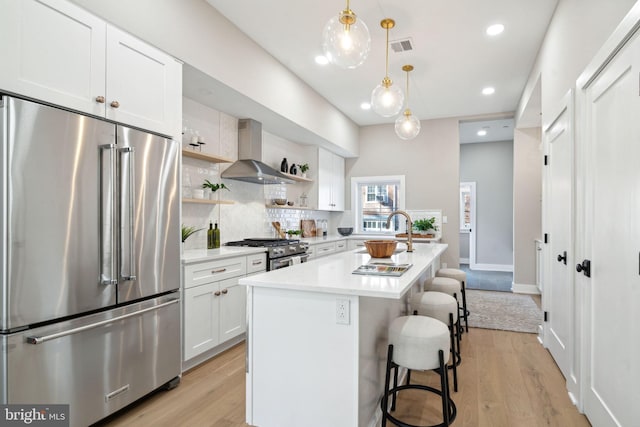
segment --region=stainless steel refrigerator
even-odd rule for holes
[[[71,426],[84,426],[97,421],[161,386],[175,382],[180,373],[179,259],[180,255],[178,169],[180,144],[169,139],[99,119],[0,94],[0,201],[0,258],[1,274],[0,303],[1,375],[0,402],[22,404],[69,404]]]

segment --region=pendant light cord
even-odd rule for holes
[[[387,25],[386,32],[386,68],[385,75],[387,79],[389,78],[388,74],[388,63],[389,43],[389,28]]]

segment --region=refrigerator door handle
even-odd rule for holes
[[[99,186],[100,210],[100,283],[104,285],[117,285],[116,272],[116,232],[115,219],[117,211],[116,209],[115,188],[115,160],[114,156],[115,148],[115,144],[105,144],[99,146],[100,152],[100,182]],[[108,177],[105,177],[104,152],[109,151],[108,162]]]
[[[133,312],[87,325],[52,334],[44,336],[31,336],[26,338],[27,343],[36,345],[59,338],[96,328],[102,326],[136,316],[165,307],[172,304],[178,303],[180,299],[174,299],[157,305]]]
[[[122,262],[120,275],[122,280],[133,281],[137,279],[135,265],[134,234],[134,214],[135,192],[135,178],[134,174],[135,154],[135,149],[132,147],[126,147],[118,149],[122,159],[124,155],[128,155],[129,159],[127,163],[127,179],[122,184],[123,193],[126,189],[127,198],[123,197],[121,202],[120,235]],[[129,264],[125,270],[125,262]],[[126,176],[121,170],[121,176]],[[121,165],[125,162],[121,161]]]

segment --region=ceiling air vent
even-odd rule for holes
[[[413,43],[410,37],[405,39],[393,41],[390,42],[390,47],[392,48],[393,52],[397,53],[414,50],[413,49]]]

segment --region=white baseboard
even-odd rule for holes
[[[459,263],[462,264],[469,264],[469,259],[467,258],[460,258]]]
[[[488,264],[473,264],[475,265],[470,265],[470,270],[491,271],[513,272],[513,265]]]
[[[520,284],[512,283],[512,292],[514,293],[529,294],[540,294],[540,291],[536,285],[530,284]]]

